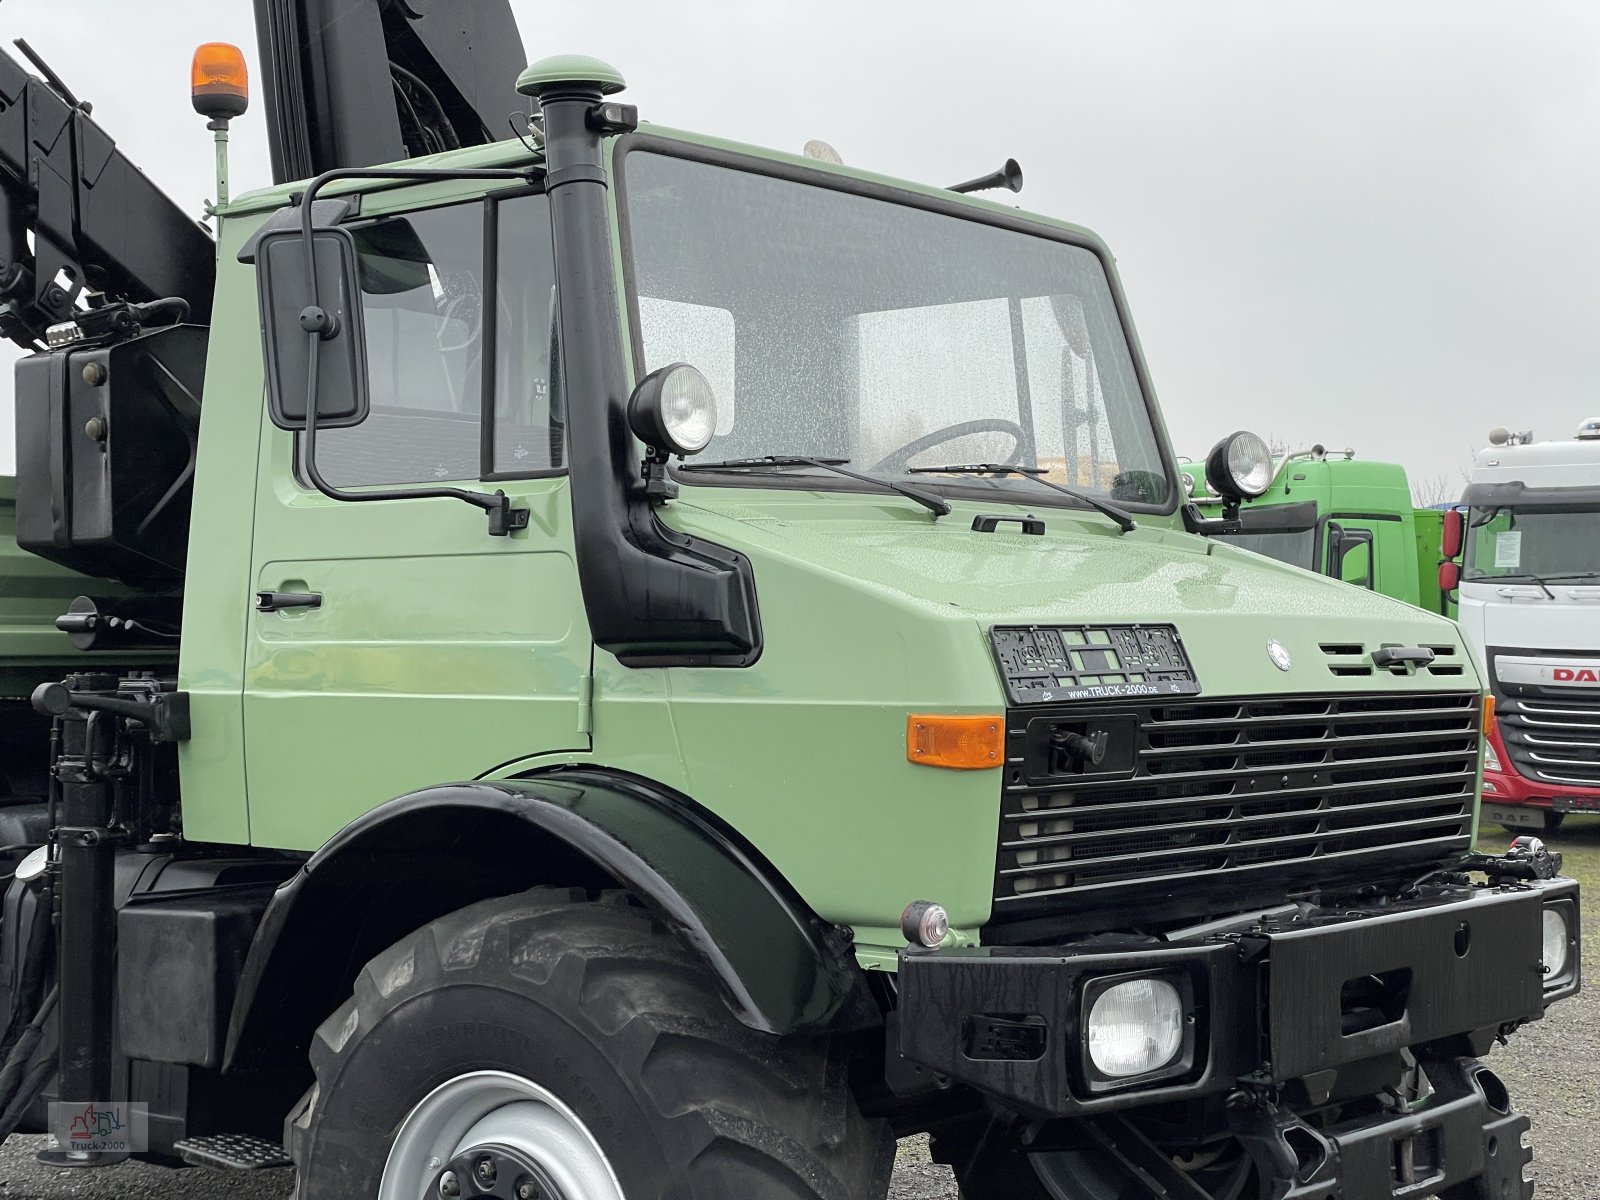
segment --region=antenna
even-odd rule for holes
[[[87,116],[92,112],[92,105],[78,100],[60,77],[24,38],[16,38],[13,43],[19,50],[40,73],[52,89],[69,107],[80,110]]]

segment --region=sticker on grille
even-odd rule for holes
[[[1358,877],[1377,860],[1425,861],[1469,845],[1478,749],[1479,698],[1476,693],[1407,693],[1220,699],[1194,698],[1046,710],[1034,707],[1009,711],[994,916],[1045,915],[1065,904],[1131,898],[1161,879],[1180,889],[1198,876],[1254,878],[1277,871],[1287,892],[1307,885],[1313,863],[1317,878]],[[1113,748],[1098,765],[1051,752],[1065,734],[1091,735],[1097,727],[1108,729]]]

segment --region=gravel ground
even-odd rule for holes
[[[1547,1019],[1518,1032],[1506,1048],[1497,1048],[1488,1061],[1506,1080],[1516,1105],[1533,1119],[1534,1172],[1539,1200],[1594,1200],[1600,1192],[1600,982],[1558,1006]],[[133,1163],[105,1170],[77,1171],[43,1168],[33,1160],[45,1139],[18,1137],[0,1147],[0,1200],[181,1200],[188,1197],[227,1200],[284,1200],[293,1184],[288,1171],[225,1174],[195,1170],[177,1171]],[[1566,855],[1565,871],[1581,880],[1585,888],[1585,975],[1590,980],[1600,980],[1600,911],[1592,888],[1600,884],[1600,817],[1572,819],[1551,844]],[[956,1200],[957,1192],[947,1168],[929,1163],[923,1139],[909,1139],[901,1145],[889,1200]],[[1485,849],[1503,849],[1504,840],[1497,831],[1486,831]]]

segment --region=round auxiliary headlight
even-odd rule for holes
[[[1168,1065],[1180,1052],[1183,1042],[1184,1008],[1178,989],[1164,979],[1145,978],[1125,981],[1109,988],[1094,1001],[1088,1017],[1088,1054],[1095,1069],[1112,1078],[1124,1078],[1147,1073]]]
[[[1570,952],[1570,936],[1565,918],[1558,909],[1546,907],[1542,915],[1542,955],[1547,977],[1558,977],[1565,972]]]
[[[683,456],[695,454],[706,448],[717,430],[717,410],[713,390],[703,374],[688,363],[674,363],[650,373],[639,384],[630,399],[628,410],[630,425],[636,436],[657,451]]]
[[[1270,487],[1275,473],[1270,449],[1261,437],[1247,431],[1239,431],[1219,441],[1207,457],[1205,471],[1208,487],[1217,494],[1229,499],[1245,499],[1263,495]]]

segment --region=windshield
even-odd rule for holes
[[[1025,477],[917,475],[915,468],[984,463],[1043,467],[1043,478],[1125,502],[1166,507],[1171,488],[1104,269],[1095,253],[1079,246],[847,192],[636,150],[625,160],[625,201],[635,302],[646,370],[685,360],[707,375],[719,403],[716,435],[698,462],[787,454],[842,460],[858,471],[915,480],[919,486],[1015,493],[1031,505],[1059,502]],[[809,487],[852,487],[851,481],[812,470],[786,471]]]
[[[1545,508],[1509,507],[1470,509],[1465,575],[1466,580],[1537,579],[1548,581],[1600,580],[1600,506]]]
[[[1213,535],[1216,539],[1303,569],[1316,570],[1315,555],[1316,535],[1313,529],[1297,531],[1225,534]]]

